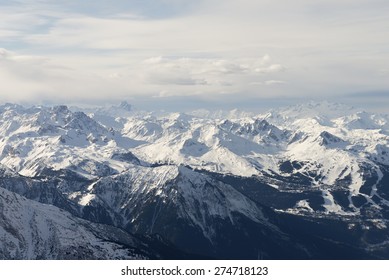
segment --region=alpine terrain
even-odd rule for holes
[[[0,259],[306,259],[389,259],[389,116],[367,112],[343,105],[325,102],[304,104],[270,111],[259,115],[243,112],[211,112],[203,110],[184,113],[157,113],[134,110],[130,104],[124,102],[117,106],[85,109],[64,106],[46,107],[42,106],[26,107],[14,104],[0,105]]]

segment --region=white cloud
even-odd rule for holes
[[[379,75],[385,77],[389,76],[389,69],[383,69],[379,70]]]
[[[255,72],[262,73],[275,73],[280,72],[285,70],[285,67],[279,64],[273,64],[267,67],[256,68],[255,71]]]
[[[248,58],[233,59],[180,57],[176,58],[168,57],[152,57],[139,61],[121,61],[122,55],[105,60],[93,55],[89,57],[73,56],[56,57],[24,55],[0,48],[0,67],[1,79],[0,88],[2,101],[29,101],[46,99],[47,100],[77,101],[91,99],[104,100],[109,97],[115,99],[143,96],[155,96],[157,91],[159,97],[182,96],[200,96],[209,97],[213,95],[235,93],[249,88],[255,81],[264,80],[278,74],[270,57],[256,59]],[[269,70],[262,73],[255,72],[258,67]],[[267,67],[264,60],[269,62]]]
[[[112,90],[118,94],[124,91],[116,84],[95,74],[92,74],[82,70],[75,70],[63,65],[54,64],[48,57],[22,55],[2,49],[0,49],[0,101],[4,102],[6,101],[19,102],[23,101],[34,102],[41,102],[44,100],[57,100],[63,102],[68,102],[72,100],[92,99],[90,98],[103,99],[107,97],[103,96]]]
[[[268,54],[262,58],[258,59],[252,58],[229,59],[209,58],[184,58],[153,57],[143,60],[142,67],[138,68],[139,74],[145,84],[149,84],[167,86],[170,90],[164,90],[158,96],[199,95],[222,94],[235,93],[241,91],[248,91],[252,85],[268,85],[282,82],[277,80],[264,81],[270,77],[275,76],[280,72],[285,71],[285,68],[279,64],[272,64],[272,60]]]
[[[74,0],[71,4],[57,1],[37,1],[23,0],[21,5],[2,6],[0,10],[0,40],[6,48],[17,52],[0,55],[0,96],[3,100],[55,98],[63,100],[70,99],[99,99],[145,96],[202,96],[206,98],[223,94],[236,94],[249,100],[253,96],[285,96],[289,97],[348,93],[356,90],[385,89],[389,88],[386,70],[389,60],[387,49],[389,42],[389,5],[384,0],[326,0],[310,1],[306,0],[288,1],[216,0],[198,1],[189,8],[181,9],[186,1],[174,0],[155,1],[155,6],[173,9],[176,4],[181,7],[173,16],[167,16],[170,11],[156,11],[165,15],[152,17],[151,9],[143,13],[146,7],[132,7],[129,1],[124,1],[126,9],[120,9],[105,1],[98,1],[88,9],[75,9],[83,6]],[[93,13],[97,6],[101,9],[100,13]],[[284,83],[289,86],[276,86]]]
[[[285,84],[285,81],[275,80],[268,80],[263,83],[266,85],[280,85]]]

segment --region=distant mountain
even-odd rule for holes
[[[77,258],[127,258],[137,257],[166,258],[174,256],[180,258],[301,259],[388,258],[389,178],[389,116],[361,111],[341,104],[311,103],[278,109],[259,115],[236,112],[228,117],[219,113],[214,116],[202,112],[157,114],[135,111],[129,103],[81,112],[64,106],[27,108],[13,104],[0,105],[0,190],[16,198],[13,204],[4,200],[2,209],[29,207],[44,218],[43,229],[52,218],[44,213],[53,206],[73,224],[80,224],[91,237],[84,243],[90,254],[71,256]],[[14,237],[5,228],[14,227],[16,236],[25,236],[26,219],[23,211],[15,217],[0,225],[7,233],[0,236],[11,245],[2,249],[2,258],[66,258],[58,253],[48,254],[43,244],[35,255],[21,247],[16,255]],[[140,242],[130,250],[126,242],[120,254],[112,255],[105,252],[119,241],[117,235]],[[87,242],[103,234],[110,245],[97,249]],[[34,235],[42,244],[53,237],[38,226]]]

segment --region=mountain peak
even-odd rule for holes
[[[343,143],[344,141],[344,140],[332,134],[327,131],[320,132],[321,144],[326,145],[338,143]]]
[[[68,113],[69,111],[68,106],[64,105],[57,105],[59,106],[54,106],[53,109],[54,112],[61,113]]]
[[[132,109],[132,105],[130,104],[126,101],[122,101],[119,105],[119,109],[120,108],[127,111],[131,111]]]
[[[315,101],[310,101],[305,103],[304,103],[286,107],[282,107],[277,109],[273,109],[268,112],[264,114],[261,114],[257,117],[263,118],[267,120],[271,123],[281,127],[285,127],[291,124],[296,120],[307,119],[311,119],[315,118],[319,121],[327,122],[329,120],[358,112],[357,108],[343,104],[324,101],[319,102]]]

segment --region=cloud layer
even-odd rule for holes
[[[20,1],[0,1],[0,24],[0,101],[55,102],[94,102],[124,99],[147,99],[179,97],[183,100],[188,97],[211,101],[227,95],[232,104],[243,98],[249,103],[272,98],[346,98],[355,92],[386,91],[389,86],[388,72],[389,56],[387,49],[389,42],[389,3],[381,0],[274,1],[226,0],[193,1],[173,0],[141,1],[117,1],[114,5],[104,1],[69,1],[65,3],[49,0],[34,1],[24,0]]]

